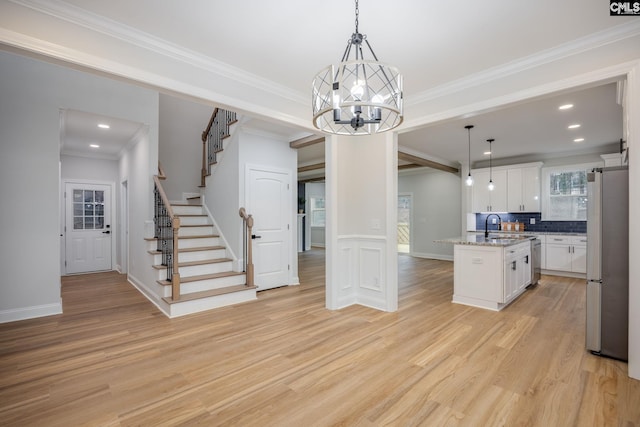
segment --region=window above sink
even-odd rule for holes
[[[555,167],[546,167],[542,169],[542,221],[586,221],[587,195],[587,181],[586,177],[587,173],[596,167],[600,167],[600,163],[589,163],[585,164],[568,165]]]

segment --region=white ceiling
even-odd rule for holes
[[[615,32],[638,33],[640,21],[637,17],[610,17],[606,5],[600,0],[540,0],[533,2],[517,2],[465,0],[453,3],[430,0],[405,0],[391,3],[383,0],[363,0],[360,4],[359,28],[368,38],[380,60],[396,65],[404,74],[406,111],[451,84],[523,63],[555,54],[577,52],[580,47],[601,39],[612,40]],[[290,0],[250,0],[246,1],[194,0],[188,3],[165,0],[114,0],[107,2],[100,0],[37,0],[38,7],[48,4],[53,14],[62,12],[73,18],[83,16],[84,22],[96,22],[149,43],[164,44],[187,54],[203,55],[227,70],[236,70],[238,75],[252,76],[276,87],[286,88],[299,98],[310,100],[310,82],[316,72],[330,63],[338,61],[354,28],[354,1],[328,0],[313,3]],[[483,140],[496,138],[494,148],[495,158],[501,158],[572,151],[588,151],[617,141],[622,135],[620,107],[615,104],[615,83],[532,102],[410,130],[400,128],[399,145],[408,151],[415,151],[450,164],[466,160],[466,124],[474,124],[472,161],[482,161]],[[300,164],[321,160],[320,149],[316,147],[300,152]],[[573,111],[558,114],[557,103],[570,99],[576,106]],[[294,139],[300,137],[300,130],[283,125],[278,132]],[[567,132],[567,121],[578,121],[584,126],[578,131]],[[584,136],[585,142],[579,145],[572,142],[573,133]],[[16,0],[15,3],[32,4],[30,0]],[[74,135],[69,121],[67,135]],[[405,116],[409,122],[416,117]],[[268,130],[276,132],[271,123]]]
[[[61,154],[117,160],[120,153],[140,130],[143,124],[117,118],[104,116],[86,112],[68,109],[61,111]],[[99,124],[109,125],[108,129],[100,128]],[[100,147],[91,147],[92,144]]]

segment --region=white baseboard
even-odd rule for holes
[[[62,301],[57,303],[13,309],[5,310],[0,311],[0,323],[4,323],[35,318],[48,316],[62,314]]]
[[[447,255],[431,253],[421,253],[414,252],[410,253],[410,255],[415,257],[422,258],[439,260],[448,261],[453,261],[453,255]]]

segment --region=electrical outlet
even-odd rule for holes
[[[497,223],[497,219],[496,218],[492,218],[492,224],[496,224]]]
[[[531,225],[535,225],[536,221],[535,218],[530,218],[529,224],[530,223]]]

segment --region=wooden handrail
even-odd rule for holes
[[[156,197],[154,209],[155,236],[158,240],[157,250],[161,252],[163,261],[163,265],[167,266],[167,280],[171,282],[172,288],[172,299],[177,301],[180,297],[180,282],[178,252],[178,240],[180,225],[180,218],[174,215],[171,205],[161,184],[159,176],[154,175],[154,180]],[[165,234],[169,226],[171,230],[170,236]],[[171,244],[169,248],[169,240]]]
[[[254,286],[254,267],[252,257],[252,230],[254,222],[252,215],[246,213],[245,208],[241,207],[239,210],[239,214],[243,221],[244,226],[243,231],[244,238],[243,239],[243,252],[246,253],[246,257],[244,261],[245,265],[245,269],[247,286]]]
[[[215,117],[218,112],[218,108],[216,107],[213,112],[206,128],[202,133],[201,137],[203,146],[202,147],[202,159],[201,178],[201,182],[200,186],[203,187],[206,185],[206,177],[208,173],[207,157],[207,147],[206,147],[209,134],[213,125]]]
[[[160,182],[160,178],[156,175],[154,175],[154,182],[157,187],[162,200],[166,208],[170,218],[173,220],[175,216],[173,213],[172,207]]]
[[[217,162],[217,156],[224,148],[223,140],[230,136],[230,125],[237,122],[237,116],[235,112],[225,110],[219,108],[215,108],[206,128],[202,133],[201,137],[203,145],[202,150],[201,180],[200,187],[206,187],[206,177],[211,174],[211,166]]]

